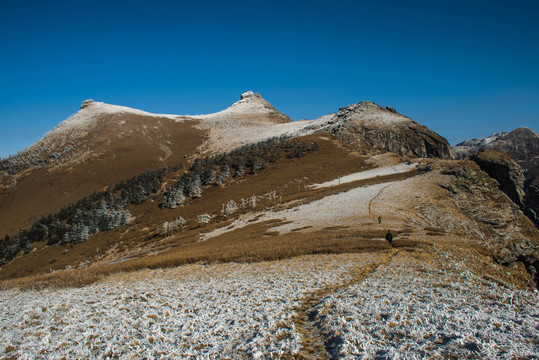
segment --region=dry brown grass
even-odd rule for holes
[[[134,255],[139,256],[156,251],[160,251],[167,247],[176,247],[196,239],[200,230],[196,223],[196,215],[206,213],[215,215],[218,220],[214,220],[205,228],[209,229],[219,221],[219,227],[226,220],[219,217],[222,205],[232,199],[238,202],[242,198],[249,198],[254,195],[261,197],[265,194],[275,191],[279,200],[273,203],[267,200],[259,201],[256,211],[300,199],[310,201],[319,197],[329,195],[332,190],[309,191],[307,185],[331,180],[339,176],[373,167],[365,163],[366,157],[359,156],[322,134],[309,136],[301,139],[309,142],[318,141],[319,151],[307,154],[304,158],[295,159],[282,158],[255,175],[248,175],[244,178],[234,180],[224,186],[205,188],[202,198],[190,200],[186,205],[173,210],[161,208],[162,194],[153,195],[144,204],[127,207],[136,219],[129,226],[92,235],[87,241],[74,245],[57,245],[35,244],[35,251],[27,255],[18,257],[3,266],[0,270],[0,279],[6,279],[36,275],[63,269],[69,266],[76,267],[82,263],[106,260],[113,262],[115,258],[125,258]],[[178,218],[180,216],[187,220],[187,230],[180,236],[168,240],[155,233],[156,225]],[[344,191],[346,187],[355,185],[346,184],[337,191]]]
[[[56,271],[48,274],[5,280],[0,283],[0,288],[39,289],[47,287],[79,287],[93,283],[112,273],[133,271],[143,269],[148,269],[174,267],[194,263],[249,262],[271,261],[309,254],[371,252],[387,251],[391,247],[383,240],[384,232],[361,232],[349,230],[326,230],[303,233],[292,233],[280,235],[267,231],[271,227],[280,224],[274,221],[255,223],[202,242],[189,242],[161,252],[156,254],[113,264],[96,264],[86,268]],[[426,245],[410,240],[396,241],[396,247],[412,249],[424,247]]]
[[[0,272],[0,288],[38,289],[45,287],[70,287],[83,286],[97,281],[110,274],[145,269],[173,267],[194,263],[247,262],[271,261],[309,254],[369,252],[388,251],[389,245],[384,241],[385,230],[370,229],[368,223],[361,231],[339,226],[329,227],[316,231],[310,227],[298,228],[288,234],[280,234],[270,229],[282,223],[278,221],[254,222],[242,228],[230,231],[205,241],[198,241],[200,232],[231,225],[232,219],[221,218],[219,214],[222,204],[232,199],[236,201],[255,195],[260,196],[276,190],[280,200],[278,204],[268,200],[260,201],[255,210],[261,212],[309,202],[354,188],[416,175],[416,173],[398,174],[358,181],[324,189],[310,190],[307,185],[327,181],[340,176],[369,168],[364,158],[328,138],[310,136],[305,140],[319,142],[320,150],[301,159],[281,159],[256,175],[250,175],[222,186],[206,188],[203,197],[191,201],[186,205],[173,210],[159,208],[162,194],[152,196],[154,200],[128,209],[137,217],[130,226],[94,235],[87,241],[74,245],[54,245],[38,244],[32,253],[22,256],[3,266]],[[419,229],[393,230],[396,236],[395,247],[430,261],[433,244],[453,253],[466,253],[473,263],[480,264],[473,270],[503,282],[524,285],[526,274],[522,269],[507,269],[495,264],[487,252],[463,240],[452,240],[451,235],[434,226]],[[166,238],[156,231],[156,225],[179,217],[183,217],[189,221],[183,230]],[[194,219],[201,213],[215,214],[214,220],[204,227],[199,227]],[[71,266],[75,268],[82,262],[90,262],[90,266],[72,270],[63,270]]]
[[[79,164],[52,169],[48,166],[38,169],[30,169],[16,176],[18,184],[11,194],[0,196],[0,236],[14,235],[22,228],[27,227],[40,218],[54,212],[108,186],[146,171],[177,165],[181,162],[185,162],[184,155],[191,155],[203,141],[205,134],[194,127],[196,122],[179,123],[169,119],[127,114],[121,116],[116,115],[111,118],[101,118],[95,131],[87,135],[76,145],[80,148],[90,148],[91,156]],[[166,142],[172,154],[164,160],[165,153],[161,145]],[[146,126],[146,135],[141,130]],[[126,124],[119,124],[124,120]],[[119,136],[122,132],[126,135]]]
[[[56,271],[51,273],[1,281],[0,289],[38,290],[44,288],[80,287],[96,282],[111,274],[146,269],[167,268],[196,263],[250,262],[273,261],[310,254],[373,252],[380,254],[390,254],[397,250],[412,256],[415,260],[443,270],[448,265],[446,256],[454,257],[454,261],[464,261],[470,270],[489,281],[495,281],[501,285],[524,289],[533,289],[533,283],[523,266],[508,268],[495,263],[487,250],[461,239],[456,239],[449,236],[433,238],[427,234],[415,233],[407,237],[399,236],[399,232],[395,230],[396,238],[393,249],[383,240],[384,230],[362,231],[332,228],[309,232],[296,232],[280,235],[267,230],[280,223],[275,221],[256,223],[201,242],[193,241],[184,243],[152,255],[116,263],[98,263],[86,268]],[[438,264],[442,254],[445,261]]]

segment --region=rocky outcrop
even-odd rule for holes
[[[524,178],[523,190],[526,195],[523,199],[524,206],[522,209],[527,215],[537,226],[539,222],[536,215],[539,214],[539,136],[532,130],[528,128],[522,127],[509,132],[505,132],[495,133],[484,139],[477,139],[467,140],[459,144],[453,148],[453,152],[456,158],[460,159],[465,158],[489,149],[505,152],[510,155],[520,165]]]
[[[254,92],[249,90],[250,91],[244,92],[245,93],[241,94],[240,99],[241,100],[251,97],[256,97],[261,98],[260,94]]]
[[[94,100],[92,99],[88,99],[84,101],[81,105],[80,109],[83,109],[87,107],[93,103],[94,103]]]
[[[522,170],[516,160],[506,153],[494,150],[486,150],[477,154],[471,156],[470,159],[478,164],[482,170],[488,173],[490,177],[498,181],[501,190],[509,196],[513,202],[515,202],[534,224],[538,227],[539,223],[537,216],[539,211],[538,202],[534,201],[532,196],[530,196],[530,191],[527,196],[524,190],[525,177]],[[533,197],[536,197],[536,188],[532,186]]]
[[[508,267],[523,265],[535,283],[535,287],[539,288],[539,243],[536,230],[520,213],[513,202],[508,199],[499,189],[499,184],[476,163],[469,161],[456,161],[452,162],[444,162],[441,174],[452,176],[447,182],[439,184],[442,188],[446,189],[448,198],[452,200],[462,214],[474,221],[471,223],[464,220],[458,225],[472,237],[479,234],[480,242],[488,251],[497,263]],[[499,160],[492,159],[485,162],[499,165],[498,173],[504,173],[503,169],[514,168],[514,159],[512,165],[507,165],[503,159]],[[517,173],[514,177],[519,178]]]
[[[524,185],[524,176],[522,170],[517,162],[508,154],[494,150],[487,150],[474,155],[470,159],[479,165],[482,170],[489,174],[489,176],[498,181],[501,190],[507,194],[519,207],[523,207],[524,203],[523,199],[525,194],[523,189]]]
[[[372,102],[364,101],[342,108],[333,117],[331,131],[340,140],[354,147],[361,152],[367,154],[374,154],[386,152],[393,152],[403,156],[418,157],[452,158],[451,149],[446,139],[411,119],[398,113],[395,109],[388,107],[384,108]]]

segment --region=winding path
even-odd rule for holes
[[[332,335],[324,330],[323,316],[320,316],[320,311],[325,299],[335,293],[363,281],[375,271],[378,267],[391,261],[393,257],[398,254],[399,250],[391,250],[391,252],[385,252],[372,255],[376,257],[365,266],[357,267],[352,270],[350,279],[325,288],[317,291],[307,296],[303,302],[293,310],[296,314],[293,318],[293,322],[298,333],[301,337],[301,349],[295,354],[288,354],[295,359],[332,359],[340,343],[337,338],[332,337]]]

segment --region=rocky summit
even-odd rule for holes
[[[414,121],[398,113],[392,108],[384,108],[372,102],[362,101],[362,102],[342,108],[333,117],[334,125],[331,130],[338,139],[359,149],[365,153],[376,153],[393,152],[403,156],[420,157],[452,158],[451,149],[446,139]]]

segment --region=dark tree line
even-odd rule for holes
[[[232,178],[238,178],[247,174],[255,174],[265,168],[270,163],[277,161],[282,157],[291,158],[302,158],[308,151],[318,151],[318,145],[315,141],[311,144],[284,136],[267,139],[259,143],[246,145],[234,150],[229,153],[216,155],[195,160],[189,168],[189,172],[183,174],[179,181],[168,188],[163,199],[163,208],[175,208],[183,203],[188,198],[194,198],[201,197],[203,186],[220,186]]]
[[[80,243],[96,232],[111,230],[124,225],[128,223],[131,216],[128,210],[124,209],[127,204],[139,204],[145,201],[149,195],[157,192],[160,188],[166,171],[162,169],[154,171],[149,171],[117,184],[113,187],[101,192],[95,192],[91,195],[80,200],[76,203],[62,209],[58,213],[49,215],[40,219],[29,230],[22,230],[15,236],[6,235],[0,243],[0,264],[7,262],[22,250],[26,253],[32,251],[32,243],[45,240],[49,244],[62,243]]]

